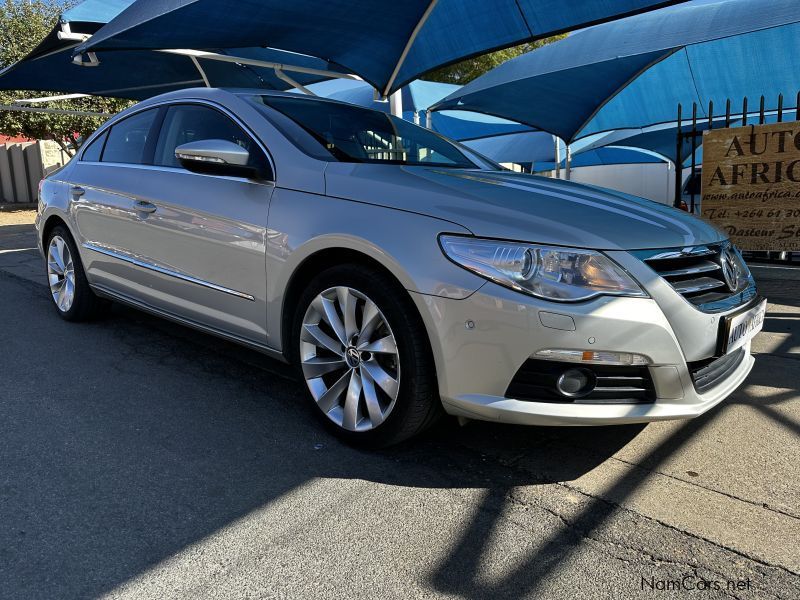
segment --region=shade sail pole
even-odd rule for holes
[[[402,92],[403,91],[399,90],[389,96],[390,109],[391,115],[401,118],[403,117],[403,107]]]
[[[283,81],[289,84],[289,85],[307,95],[316,96],[316,94],[309,89],[298,82],[289,76],[280,68],[275,68],[274,71],[276,76]]]
[[[353,74],[336,72],[269,61],[265,61],[204,51],[185,49],[156,49],[157,52],[186,56],[192,59],[198,67],[204,81],[208,81],[205,74],[198,64],[200,59],[244,65],[284,71],[288,71],[335,79],[347,79],[363,81],[361,77]],[[94,52],[87,52],[88,61],[83,61],[83,54],[76,55],[72,61],[79,66],[96,66],[101,63]],[[65,34],[65,39],[74,39],[78,36],[87,39],[91,37],[84,34]],[[61,31],[58,38],[62,37]]]
[[[191,56],[189,57],[198,71],[205,84],[206,87],[212,87],[209,82],[209,80],[205,72],[196,57]]]
[[[395,81],[415,41],[437,4],[438,0],[432,0],[426,10],[421,17],[411,34],[399,58],[383,92],[383,96],[388,96]]]
[[[25,99],[17,99],[12,102],[16,105],[45,103],[52,101],[76,99],[89,97],[89,94],[77,93],[73,93],[69,94],[65,94],[44,97],[40,97]]]
[[[555,179],[561,179],[561,171],[560,167],[561,157],[561,141],[559,137],[553,136],[555,148]]]
[[[198,59],[218,61],[270,69],[279,69],[283,71],[287,71],[319,76],[327,78],[349,79],[362,81],[362,78],[356,75],[307,67],[297,66],[269,61],[265,61],[205,51],[186,49],[158,49],[157,52],[187,56],[192,56]]]
[[[570,145],[566,145],[565,171],[565,179],[569,181],[571,178],[571,160],[572,158]]]
[[[107,113],[87,111],[60,109],[27,106],[11,105],[0,105],[0,111],[25,112],[49,114],[69,116],[90,117],[95,117],[107,119],[115,115]]]

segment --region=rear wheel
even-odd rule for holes
[[[412,302],[393,280],[378,270],[357,265],[345,265],[327,270],[314,279],[301,298],[294,327],[296,357],[317,412],[335,433],[352,442],[381,446],[398,442],[422,431],[441,411],[436,389],[435,373],[425,330]]]
[[[98,315],[106,304],[92,292],[86,279],[84,270],[75,244],[66,226],[58,225],[50,232],[46,241],[47,273],[51,296],[59,315],[66,320],[71,321],[87,320]]]

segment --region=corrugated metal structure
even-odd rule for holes
[[[9,143],[0,145],[0,205],[18,205],[35,204],[37,200],[38,183],[47,174],[65,164],[70,159],[58,146],[55,142],[48,141]]]

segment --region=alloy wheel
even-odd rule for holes
[[[51,239],[48,249],[47,267],[50,290],[54,301],[60,311],[65,313],[69,311],[73,304],[75,295],[75,277],[73,261],[68,245],[62,237],[56,235]]]
[[[399,393],[400,377],[400,361],[395,337],[386,319],[375,303],[364,294],[350,287],[332,287],[315,296],[305,314],[300,335],[300,351],[302,370],[307,384],[316,403],[326,416],[339,426],[349,431],[367,431],[375,428],[385,421],[394,407]]]

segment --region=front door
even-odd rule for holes
[[[209,139],[221,139],[235,142],[249,151],[253,162],[269,160],[255,140],[227,115],[210,106],[197,104],[178,104],[164,109],[163,120],[153,153],[152,166],[145,167],[137,184],[137,198],[149,205],[138,238],[138,253],[150,267],[152,282],[148,302],[157,308],[249,341],[264,344],[266,340],[266,287],[265,252],[268,206],[275,185],[241,178],[196,174],[183,169],[175,157],[176,147],[188,142]]]

